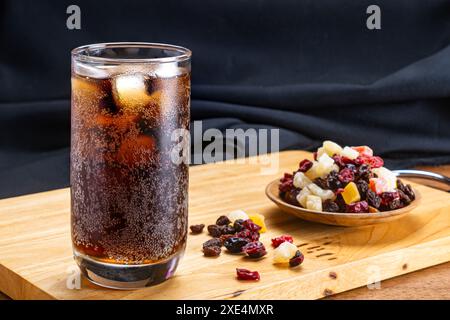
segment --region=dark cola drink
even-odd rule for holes
[[[84,274],[92,281],[104,286],[116,288],[133,288],[159,283],[173,274],[184,251],[187,233],[188,185],[188,163],[173,161],[172,152],[178,141],[171,136],[175,129],[189,130],[190,116],[190,51],[173,45],[132,44],[102,44],[77,48],[72,52],[71,172],[71,216],[72,238],[75,258]]]

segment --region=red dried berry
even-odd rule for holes
[[[364,156],[362,155],[357,158],[357,159],[361,162],[368,165],[372,168],[378,168],[383,166],[384,165],[384,161],[381,157],[377,156]]]
[[[349,203],[346,207],[346,212],[351,213],[368,213],[369,211],[369,207],[367,202],[365,201],[359,201],[361,202],[357,202],[350,204]]]
[[[306,172],[307,171],[313,166],[313,162],[307,159],[305,159],[300,162],[298,171],[302,172]]]
[[[288,242],[293,243],[293,239],[292,236],[288,235],[282,235],[275,238],[271,239],[273,248],[276,248],[281,244],[284,242]]]
[[[393,201],[397,199],[400,199],[400,196],[398,192],[384,192],[380,194],[381,202],[382,205],[387,206]]]
[[[237,279],[240,280],[260,280],[260,276],[258,272],[256,271],[251,271],[247,269],[240,268],[236,268],[237,275]]]
[[[289,263],[290,267],[294,267],[299,265],[304,261],[304,257],[302,253],[298,250],[297,250],[295,255],[289,261]]]
[[[354,180],[354,172],[349,168],[345,168],[340,171],[338,177],[339,180],[344,183],[348,183]]]
[[[251,241],[251,242],[260,240],[259,239],[260,235],[258,232],[253,232],[247,229],[243,229],[243,230],[237,233],[236,236],[238,237],[247,239]]]
[[[259,241],[255,241],[255,242],[248,243],[248,244],[244,246],[242,250],[251,258],[259,258],[267,254],[267,252],[264,245],[260,242]]]
[[[242,225],[243,225],[244,228],[249,230],[253,232],[259,232],[260,229],[261,231],[261,227],[253,222],[251,219],[248,219],[244,221]]]

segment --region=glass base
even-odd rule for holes
[[[158,284],[172,277],[183,255],[184,249],[177,253],[167,260],[155,264],[133,265],[114,264],[101,262],[91,258],[74,250],[74,257],[83,275],[91,282],[100,286],[115,289],[129,290],[141,288]]]

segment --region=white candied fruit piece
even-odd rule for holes
[[[313,165],[312,166],[305,174],[310,180],[314,180],[316,178],[320,176],[317,170],[318,168],[319,163],[317,161],[313,161]]]
[[[322,211],[322,200],[319,196],[313,195],[308,195],[307,197],[306,204],[306,208],[310,210],[321,211]]]
[[[384,192],[394,192],[397,186],[397,182],[396,184],[397,179],[396,175],[391,171],[388,169],[384,167],[379,167],[381,168],[376,168],[372,169],[372,172],[376,174],[379,178],[383,179],[386,183],[386,191]]]
[[[240,210],[236,210],[231,212],[227,215],[228,218],[231,222],[232,223],[236,220],[243,219],[241,220],[245,220],[249,219],[249,217],[244,211]]]
[[[325,151],[324,147],[320,147],[317,149],[317,153],[316,158],[319,159],[325,152]]]
[[[323,202],[324,201],[330,199],[334,199],[335,197],[335,195],[333,191],[329,190],[325,190],[321,188],[317,185],[313,183],[307,187],[313,195],[319,196]]]
[[[306,187],[307,185],[311,183],[311,180],[302,172],[298,172],[294,175],[293,184],[296,188],[300,188],[302,189]]]
[[[342,156],[346,157],[350,159],[356,159],[359,155],[358,151],[355,150],[350,147],[347,146],[343,148],[340,154]]]
[[[321,164],[327,167],[332,166],[334,164],[334,160],[326,153],[325,153],[319,157],[318,160],[319,164]]]
[[[327,140],[323,142],[323,148],[327,155],[332,156],[336,154],[340,154],[342,150],[342,147],[333,141]]]
[[[273,262],[276,264],[280,263],[288,263],[291,258],[294,257],[298,249],[295,245],[287,241],[286,241],[282,243],[274,250]]]
[[[296,197],[297,200],[302,207],[306,208],[306,202],[307,196],[312,194],[310,190],[306,187],[302,189]]]

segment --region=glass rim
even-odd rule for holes
[[[189,60],[192,54],[191,50],[180,46],[160,43],[140,42],[109,42],[105,43],[98,43],[85,45],[74,48],[71,52],[72,57],[78,61],[104,63],[162,63],[179,62]],[[150,58],[110,58],[94,56],[87,54],[88,50],[95,49],[107,49],[110,48],[151,48],[171,50],[180,54],[178,55],[168,57]]]

